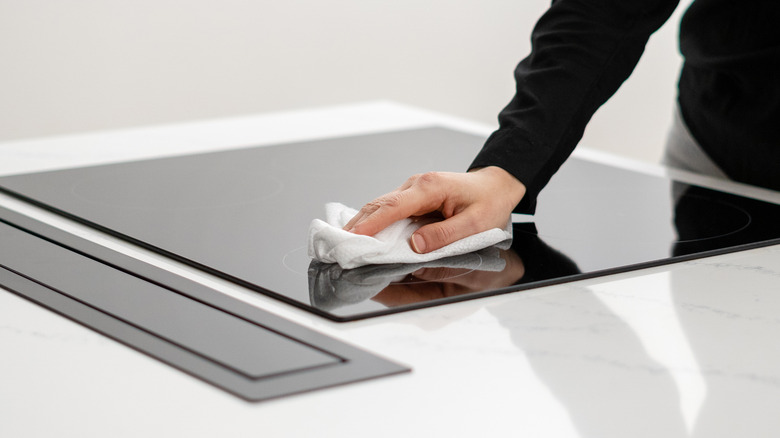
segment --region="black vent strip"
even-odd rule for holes
[[[0,264],[0,284],[24,298],[37,303],[55,312],[198,378],[249,401],[267,400],[297,393],[411,371],[407,368],[249,305],[192,281],[101,246],[15,212],[0,207],[0,222],[25,233],[35,239],[41,239],[123,273],[129,275],[233,317],[257,326],[284,338],[335,358],[334,362],[293,369],[252,378],[221,361],[216,360],[114,315],[23,273]]]

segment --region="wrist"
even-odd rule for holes
[[[476,168],[468,171],[472,173],[478,173],[491,179],[491,185],[502,193],[503,197],[514,205],[519,204],[526,192],[526,188],[524,184],[503,168],[496,166],[486,166],[488,167]]]

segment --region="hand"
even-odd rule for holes
[[[504,228],[513,210],[525,194],[525,186],[510,174],[499,167],[491,166],[464,173],[433,172],[412,176],[399,188],[368,203],[345,225],[344,230],[363,235],[374,235],[396,221],[410,217],[439,212],[445,220],[423,226],[412,235],[410,243],[413,250],[418,253],[430,252],[473,234],[495,228]]]

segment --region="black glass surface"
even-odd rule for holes
[[[369,266],[348,271],[311,261],[305,252],[309,221],[323,215],[325,202],[337,201],[356,207],[394,188],[412,174],[433,170],[463,170],[485,140],[481,137],[437,127],[252,148],[23,175],[0,178],[2,190],[282,300],[335,320],[349,320],[660,264],[678,260],[769,244],[780,240],[780,206],[575,158],[568,161],[541,194],[536,214],[515,224],[513,245],[422,265]]]

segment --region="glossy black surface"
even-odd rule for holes
[[[177,258],[251,288],[336,320],[347,320],[510,291],[766,244],[780,238],[780,206],[577,159],[570,159],[539,197],[537,214],[516,224],[513,247],[420,266],[371,266],[349,271],[310,262],[305,249],[309,221],[322,215],[325,202],[337,201],[356,207],[398,186],[409,175],[430,170],[463,170],[484,141],[481,137],[441,128],[422,129],[228,151],[0,178],[0,186],[10,193]]]

